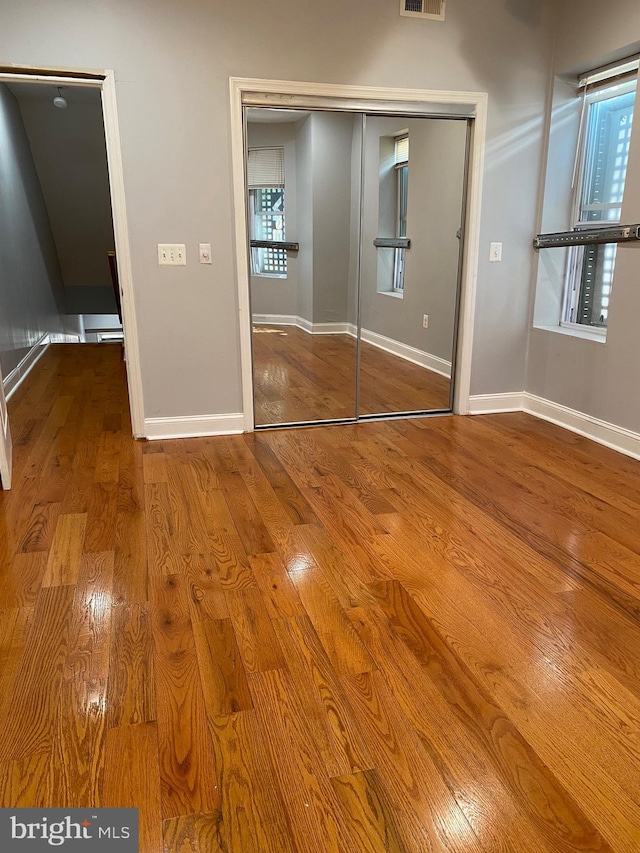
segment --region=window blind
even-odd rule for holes
[[[248,189],[284,187],[284,148],[255,148],[248,151]]]
[[[397,137],[395,141],[395,165],[407,163],[409,159],[409,136],[404,136],[402,137]]]
[[[595,70],[580,78],[578,85],[580,91],[587,92],[622,84],[636,78],[638,74],[639,62],[638,57],[630,60]]]

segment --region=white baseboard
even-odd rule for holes
[[[524,392],[514,392],[512,393],[481,395],[477,395],[469,397],[469,414],[473,415],[523,411],[524,407]]]
[[[20,385],[47,349],[50,344],[50,334],[44,334],[32,347],[25,357],[19,363],[3,380],[3,386],[6,399],[10,399]]]
[[[633,458],[640,459],[640,433],[635,432],[540,397],[524,392],[471,396],[469,414],[474,415],[522,411],[555,424]]]
[[[349,327],[349,323],[343,322],[313,323],[305,318],[293,315],[259,314],[253,314],[253,323],[256,325],[272,325],[295,326],[310,334],[319,334],[323,335],[332,334],[343,334],[348,333]]]
[[[624,428],[525,392],[524,397],[524,411],[574,432],[633,458],[640,459],[640,434]]]
[[[363,341],[373,346],[437,373],[447,378],[451,378],[451,362],[447,361],[436,356],[366,329],[362,329],[361,336]],[[294,325],[308,333],[325,335],[332,334],[347,334],[353,337],[357,337],[357,328],[354,324],[342,322],[318,323],[312,323],[304,318],[292,315],[283,315],[253,314],[253,322],[257,325]]]
[[[264,314],[252,314],[252,321],[254,325],[292,325],[296,326],[302,318],[299,318],[294,315]]]
[[[439,374],[447,378],[451,378],[451,362],[421,350],[366,329],[361,329],[361,337],[363,341],[373,346]]]
[[[199,437],[222,435],[240,434],[244,432],[244,417],[240,412],[231,414],[173,417],[145,418],[145,432],[144,437],[150,440]]]

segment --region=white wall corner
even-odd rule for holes
[[[224,435],[240,434],[244,432],[244,417],[242,413],[234,413],[230,414],[205,415],[195,416],[146,418],[144,423],[145,429],[144,437],[150,440],[202,437]]]

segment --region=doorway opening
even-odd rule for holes
[[[135,310],[132,295],[130,255],[113,72],[21,68],[8,66],[0,69],[0,144],[3,150],[4,194],[0,201],[0,212],[13,225],[2,236],[14,242],[6,245],[2,263],[11,266],[12,291],[5,294],[5,323],[0,380],[1,447],[0,470],[3,489],[11,485],[11,431],[6,414],[5,393],[11,394],[51,343],[123,341],[126,354],[126,371],[133,436],[143,435],[143,412]]]
[[[235,79],[231,80],[234,171],[245,430],[445,412],[467,413],[468,405],[486,97],[483,93],[422,92]]]

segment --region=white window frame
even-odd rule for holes
[[[251,182],[252,172],[250,162],[248,166],[248,194],[249,232],[251,240],[262,239],[256,235],[255,225],[257,217],[261,215],[256,213],[255,206],[255,193],[262,190],[282,190],[282,210],[278,213],[282,218],[282,232],[281,241],[285,242],[286,224],[285,154],[284,146],[255,146],[249,149],[249,158],[252,152],[277,152],[279,156],[267,160],[255,176],[256,183]],[[252,247],[250,252],[251,260],[251,274],[256,277],[265,278],[286,279],[288,275],[288,256],[283,248],[283,261],[280,271],[264,269],[266,253],[273,250],[262,248]]]
[[[637,78],[617,84],[612,80],[608,85],[607,81],[621,71],[628,69],[628,64],[622,64],[602,79],[602,85],[593,91],[584,94],[580,133],[576,156],[576,166],[573,187],[572,216],[571,229],[578,228],[582,230],[596,229],[606,225],[620,224],[620,219],[594,222],[582,221],[579,216],[583,210],[582,200],[588,141],[587,137],[589,124],[588,118],[589,108],[593,104],[637,90]],[[590,334],[605,340],[607,333],[607,325],[583,324],[569,319],[579,307],[579,303],[585,253],[585,246],[577,246],[571,248],[568,252],[560,326],[566,329],[581,332],[588,330]],[[623,202],[611,203],[610,207],[621,207]],[[593,79],[587,75],[586,80]],[[601,205],[603,209],[608,205]]]
[[[402,183],[400,173],[402,169],[407,168],[407,178],[404,202],[408,207],[408,174],[409,160],[407,156],[407,160],[396,161],[394,166],[396,178],[396,238],[407,236],[401,233],[402,211]],[[391,293],[400,297],[404,296],[404,280],[406,256],[406,249],[395,248],[394,255],[393,276]],[[404,132],[396,137],[396,157],[398,149],[398,143],[406,138],[408,144],[409,137],[408,132]],[[407,212],[406,209],[404,219],[406,224]]]

